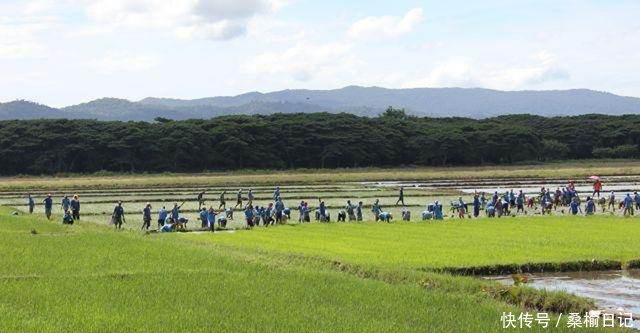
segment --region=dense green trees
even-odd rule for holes
[[[0,122],[0,173],[5,175],[20,174],[47,174],[63,172],[93,172],[102,170],[134,172],[191,171],[255,168],[322,168],[411,165],[470,165],[512,163],[532,160],[598,158],[633,158],[639,156],[640,134],[640,115],[616,116],[593,115],[548,118],[526,115],[504,116],[480,120],[461,118],[420,118],[408,116],[402,111],[390,108],[378,118],[371,118],[345,114],[292,114],[224,116],[208,120],[171,121],[160,119],[155,122],[103,122],[87,120],[41,120]]]

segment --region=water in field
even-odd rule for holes
[[[621,310],[625,313],[632,313],[636,318],[640,316],[640,270],[626,270],[621,271],[579,272],[534,274],[530,276],[530,282],[526,285],[535,288],[556,291],[565,291],[576,295],[593,299],[601,310],[617,311]],[[502,276],[487,278],[509,285],[513,284],[512,276]],[[640,320],[634,320],[634,327],[640,330]]]

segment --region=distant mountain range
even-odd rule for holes
[[[268,93],[251,92],[235,96],[224,96],[187,100],[163,98],[148,98],[135,102],[123,99],[105,98],[58,109],[27,101],[16,101],[0,104],[0,120],[50,118],[150,121],[158,117],[177,120],[199,118],[210,118],[222,115],[237,114],[257,114],[326,112],[337,113],[344,112],[367,116],[376,116],[388,107],[403,108],[410,114],[419,116],[442,117],[454,116],[476,118],[483,118],[507,114],[531,114],[544,116],[575,115],[595,113],[615,115],[640,113],[640,98],[619,96],[609,93],[584,89],[543,91],[503,91],[475,88],[435,88],[389,89],[377,87],[351,86],[333,90],[286,90]]]

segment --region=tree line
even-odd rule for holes
[[[107,122],[91,120],[29,120],[0,122],[0,173],[4,175],[27,174],[85,173],[101,171],[126,172],[191,172],[208,170],[322,168],[417,165],[432,166],[500,164],[563,159],[616,158],[634,158],[639,155],[640,133],[640,115],[611,116],[601,115],[588,115],[565,117],[543,117],[531,115],[512,115],[483,119],[413,117],[398,109],[389,108],[386,112],[374,118],[345,114],[315,113],[223,116],[207,120],[173,121],[159,118],[154,122]]]

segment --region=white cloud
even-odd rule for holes
[[[282,52],[267,52],[259,55],[245,63],[243,67],[245,71],[251,74],[264,74],[279,75],[283,74],[297,81],[308,81],[319,76],[327,76],[333,73],[350,73],[359,62],[352,54],[352,50],[350,45],[343,43],[336,43],[314,44],[306,42],[301,42],[294,46],[287,49]]]
[[[221,40],[226,40],[245,34],[248,22],[257,15],[271,13],[283,5],[282,0],[190,0],[176,1],[154,0],[99,0],[97,1],[85,1],[86,11],[88,17],[97,24],[127,27],[165,29],[182,38]]]
[[[123,52],[113,52],[99,59],[87,62],[87,66],[97,73],[105,75],[122,72],[139,72],[151,69],[157,66],[160,62],[156,57],[148,55],[134,55]]]
[[[37,39],[37,35],[48,28],[48,24],[42,23],[18,22],[10,20],[4,23],[0,20],[0,58],[11,59],[31,58],[36,57],[42,57],[46,49],[42,43]]]
[[[479,63],[470,58],[460,57],[454,57],[438,64],[426,74],[405,84],[404,87],[482,87],[507,90],[531,88],[544,83],[569,79],[569,73],[558,65],[554,55],[547,51],[542,51],[531,57],[530,63],[511,65],[492,63]]]
[[[383,37],[388,38],[395,37],[409,33],[419,24],[423,21],[423,12],[422,8],[415,8],[408,11],[403,17],[391,16],[384,16],[378,17],[372,16],[364,18],[355,22],[348,30],[348,35],[352,38],[378,38]]]

